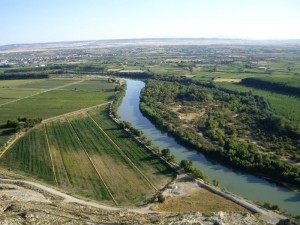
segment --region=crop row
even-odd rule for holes
[[[172,176],[172,171],[169,166],[165,164],[162,160],[151,152],[145,149],[141,144],[136,141],[133,141],[132,137],[128,133],[123,131],[116,123],[109,118],[108,113],[106,108],[102,108],[98,110],[90,113],[92,117],[115,143],[119,146],[126,155],[129,158],[142,170],[153,183],[159,186],[165,183],[164,177]]]
[[[124,131],[119,129],[116,124],[106,117],[107,111],[102,110],[96,114],[83,114],[73,118],[61,119],[33,129],[15,143],[3,156],[0,160],[0,165],[19,171],[58,186],[72,193],[112,204],[112,201],[119,205],[135,205],[140,203],[155,193],[155,189],[169,181],[172,174],[171,170],[158,158],[144,148]]]

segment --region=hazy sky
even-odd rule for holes
[[[86,40],[141,38],[188,37],[223,37],[257,39],[300,39],[300,0],[0,0],[0,45],[19,43],[29,43]]]

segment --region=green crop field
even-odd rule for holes
[[[74,193],[98,200],[107,201],[111,203],[110,197],[102,181],[98,176],[96,171],[85,153],[84,149],[80,145],[80,141],[75,138],[76,134],[70,125],[67,121],[61,121],[57,122],[53,122],[46,126],[48,140],[52,157],[55,174],[57,181],[57,185]]]
[[[71,193],[100,201],[110,205],[114,203],[118,205],[137,205],[149,198],[161,187],[171,180],[174,175],[174,173],[166,164],[136,141],[126,132],[120,129],[117,124],[108,117],[108,111],[104,107],[91,112],[63,118],[43,125],[39,125],[31,130],[21,138],[4,154],[0,160],[0,165],[37,178],[66,190]]]
[[[274,83],[278,83],[283,84],[287,86],[299,88],[300,86],[300,81],[299,77],[291,76],[287,76],[283,77],[283,76],[278,77],[274,76],[270,76],[272,77],[268,77],[260,78],[260,80],[266,81]]]
[[[117,145],[121,147],[126,156],[130,158],[145,174],[151,178],[151,180],[154,184],[161,185],[165,183],[165,175],[169,176],[172,172],[169,167],[162,163],[160,159],[156,157],[150,152],[145,150],[141,145],[136,142],[133,142],[131,138],[128,134],[123,132],[115,123],[114,121],[110,120],[106,108],[102,108],[96,111],[96,109],[90,113],[92,117]]]
[[[77,80],[75,80],[67,79],[69,80],[57,79],[43,79],[39,80],[34,80],[30,82],[28,82],[22,83],[17,86],[19,88],[27,88],[44,89],[50,89],[59,87],[65,85],[73,83],[73,82]]]
[[[226,82],[221,82],[217,84],[220,87],[231,90],[243,92],[247,92],[251,91],[253,94],[261,96],[267,101],[271,110],[277,114],[284,116],[289,119],[291,120],[300,121],[300,111],[299,113],[300,105],[300,101],[299,97],[282,94],[280,94],[272,92],[244,86],[239,84],[235,84]]]
[[[34,129],[28,133],[16,143],[12,146],[10,150],[1,158],[1,164],[5,166],[11,167],[12,164],[14,169],[30,174],[38,178],[42,178],[42,179],[51,183],[54,183],[54,179],[50,157],[49,151],[48,151],[46,138],[42,129]]]
[[[130,161],[121,154],[118,149],[96,125],[90,118],[78,118],[80,119],[70,121],[79,139],[82,140],[82,146],[87,152],[89,154],[97,169],[100,173],[107,184],[117,202],[134,202],[140,198],[152,192],[153,189],[130,162]]]
[[[36,118],[40,118],[45,119],[96,105],[110,101],[114,93],[115,83],[109,83],[105,80],[95,80],[65,79],[48,79],[44,80],[3,81],[4,88],[0,88],[0,149],[12,134],[13,133],[4,127],[7,120],[15,120],[19,117]]]
[[[63,90],[68,90],[85,91],[97,92],[106,91],[114,91],[114,85],[113,83],[109,83],[97,80],[85,80],[84,82],[72,85],[62,88],[60,89]]]
[[[0,88],[0,106],[5,103],[7,103],[13,101],[17,99],[24,98],[24,96],[28,96],[36,94],[42,91],[39,89],[32,89],[18,88],[14,88],[2,87],[4,88]]]

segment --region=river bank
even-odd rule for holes
[[[118,113],[122,120],[130,122],[135,127],[143,132],[153,143],[153,144],[162,148],[171,148],[171,154],[175,155],[178,162],[184,159],[189,160],[193,162],[193,166],[203,171],[211,180],[215,179],[219,181],[221,187],[233,193],[255,202],[270,202],[273,204],[278,204],[282,210],[286,211],[295,215],[300,214],[300,194],[291,190],[278,186],[274,183],[269,182],[265,180],[246,173],[223,166],[190,149],[185,148],[179,144],[171,137],[167,134],[160,131],[146,118],[141,113],[139,109],[139,97],[141,89],[144,87],[144,83],[140,81],[127,80],[127,89],[126,94],[119,108]]]

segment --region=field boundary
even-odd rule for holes
[[[12,138],[11,137],[9,141],[7,141],[0,151],[0,159],[5,153],[13,144],[27,133],[27,131],[25,132],[20,132],[16,133]]]
[[[1,104],[0,103],[0,107],[1,107],[8,104],[16,102],[22,100],[35,96],[48,92],[62,88],[73,85],[79,83],[83,82],[84,81],[83,79],[81,80],[67,84],[60,86],[54,88],[48,89],[45,90],[32,95],[26,96],[22,98],[17,99]]]
[[[123,151],[109,136],[99,125],[90,115],[91,114],[87,113],[88,116],[95,124],[100,130],[110,141],[113,145],[115,145],[118,150],[123,157],[131,163],[134,167],[143,177],[157,192],[158,190],[155,186],[137,166],[132,161]]]
[[[73,126],[67,118],[66,119],[66,120],[71,128],[74,132],[76,137],[75,137],[78,141],[80,145],[80,146],[85,153],[89,160],[96,172],[99,177],[103,183],[109,194],[116,206],[118,206],[118,204],[114,197],[113,196],[108,186],[105,182],[99,171],[97,169],[95,165],[87,152],[82,143],[76,131]]]
[[[111,101],[103,103],[100,104],[85,108],[74,111],[57,116],[46,119],[41,122],[41,124],[39,124],[36,126],[34,128],[41,126],[42,124],[46,124],[61,119],[65,119],[66,117],[75,115],[89,111],[95,108],[96,108],[107,105],[111,103]],[[32,128],[26,131],[16,133],[15,135],[10,138],[0,150],[0,159],[8,149],[17,141],[32,129],[34,129]]]
[[[57,178],[56,174],[54,164],[52,155],[50,145],[49,143],[47,131],[45,126],[45,124],[43,128],[44,130],[45,136],[48,149],[49,153],[52,166],[52,171],[53,169],[54,178],[57,186],[58,184]]]
[[[111,101],[110,101],[103,103],[89,107],[81,109],[67,113],[63,114],[53,117],[46,119],[42,121],[42,124],[46,124],[52,122],[53,122],[60,119],[65,119],[65,117],[76,116],[78,114],[84,113],[84,112],[92,110],[96,108],[101,107],[107,105],[111,103]]]

